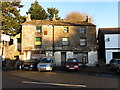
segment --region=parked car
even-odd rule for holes
[[[54,69],[56,64],[55,61],[54,57],[43,57],[39,63],[38,63],[37,67],[38,71],[53,71],[53,69]]]
[[[79,63],[77,59],[75,58],[71,58],[67,59],[67,60],[65,64],[65,70],[74,70],[78,71],[79,69]]]
[[[120,72],[120,59],[113,59],[111,60],[110,61],[110,68],[116,70],[119,74]]]
[[[37,70],[37,65],[40,61],[41,60],[32,59],[30,60],[28,60],[24,61],[23,66],[22,64],[22,69],[25,70]]]

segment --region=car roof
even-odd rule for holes
[[[56,58],[52,57],[48,56],[49,57],[42,57],[41,59],[45,58],[54,59]]]

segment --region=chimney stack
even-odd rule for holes
[[[55,13],[52,19],[52,21],[55,21],[56,20]]]
[[[91,23],[91,18],[88,17],[90,16],[86,16],[86,22]]]
[[[31,20],[31,16],[30,12],[25,13],[27,14],[26,21],[30,21]]]

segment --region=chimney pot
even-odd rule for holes
[[[27,14],[26,21],[30,21],[31,20],[31,16],[30,12],[25,13]]]

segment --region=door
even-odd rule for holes
[[[66,60],[66,52],[61,52],[61,66],[62,68],[65,64]]]

